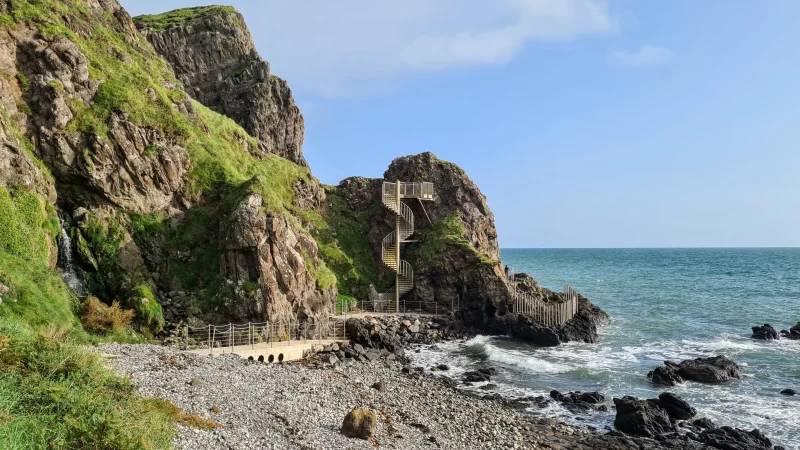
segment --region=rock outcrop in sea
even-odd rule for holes
[[[742,379],[743,375],[738,365],[723,355],[704,358],[697,358],[693,360],[685,360],[678,364],[671,361],[665,361],[663,366],[660,366],[647,374],[653,383],[671,386],[681,383],[686,380],[708,383],[717,383],[735,379]]]

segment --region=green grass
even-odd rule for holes
[[[57,271],[46,267],[42,262],[32,262],[25,258],[0,251],[0,280],[10,288],[10,292],[3,296],[3,302],[0,306],[0,318],[12,320],[38,328],[45,328],[55,331],[67,331],[76,326],[77,322],[74,312],[77,308],[77,299],[70,293]]]
[[[41,197],[23,187],[12,187],[8,188],[0,186],[0,240],[0,251],[39,263],[45,264],[48,259],[48,251],[51,238],[47,231],[53,227]]]
[[[88,351],[67,335],[54,333],[41,334],[17,321],[0,318],[0,362],[0,449],[161,449],[170,448],[176,416],[173,406],[139,397],[130,382],[115,375],[105,368],[98,355]]]
[[[134,295],[130,302],[136,313],[136,320],[139,325],[154,333],[163,329],[165,322],[161,305],[156,298],[151,288],[145,285],[138,285],[133,289]],[[146,299],[146,304],[142,301]]]
[[[412,248],[412,253],[424,261],[431,262],[436,260],[437,255],[443,254],[446,250],[448,246],[458,246],[473,253],[479,260],[483,264],[493,266],[499,263],[482,254],[464,237],[465,229],[461,217],[460,210],[440,219],[429,228],[421,231],[421,243],[416,248]]]
[[[367,236],[368,219],[379,211],[381,206],[378,202],[365,211],[357,213],[352,212],[347,206],[343,197],[337,192],[335,187],[326,186],[326,191],[330,206],[323,217],[313,211],[299,212],[304,221],[310,225],[312,235],[317,243],[320,257],[334,274],[340,291],[352,295],[366,295],[369,284],[380,285],[377,275],[378,271]]]
[[[234,7],[226,6],[214,5],[210,6],[183,8],[159,14],[138,16],[133,18],[135,24],[139,27],[145,27],[160,30],[166,29],[174,25],[183,23],[203,16],[227,13],[237,13]]]

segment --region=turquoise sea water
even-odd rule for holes
[[[800,321],[800,249],[503,249],[502,260],[518,272],[527,272],[544,286],[558,291],[568,283],[610,314],[613,322],[602,330],[600,344],[569,344],[550,349],[538,348],[511,339],[480,336],[466,343],[449,343],[437,350],[424,350],[415,356],[423,363],[448,360],[457,372],[491,364],[502,371],[493,381],[501,393],[521,395],[545,394],[552,389],[599,391],[608,397],[627,395],[652,398],[665,390],[672,390],[718,424],[748,429],[758,428],[777,443],[792,449],[800,449],[800,396],[786,397],[778,394],[787,387],[800,391],[800,341],[757,341],[750,339],[750,326],[769,323],[779,330],[786,329]],[[670,389],[651,385],[645,375],[665,359],[678,360],[724,354],[741,365],[746,379],[715,385],[688,383]],[[530,411],[600,427],[611,426],[614,412],[586,414],[579,418],[556,406],[544,411]]]

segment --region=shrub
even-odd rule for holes
[[[97,297],[91,296],[85,300],[83,307],[83,314],[81,318],[81,322],[87,331],[103,334],[120,331],[130,326],[136,314],[135,310],[126,310],[122,309],[117,301],[112,302],[111,306],[104,304]]]

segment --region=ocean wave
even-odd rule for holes
[[[571,371],[572,367],[562,364],[547,361],[523,352],[511,350],[502,349],[489,343],[477,345],[483,345],[485,354],[488,360],[503,364],[515,366],[523,368],[534,373],[565,373]]]

